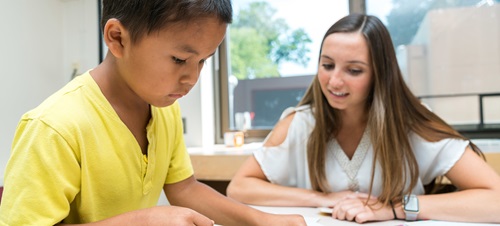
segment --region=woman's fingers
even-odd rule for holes
[[[333,208],[332,213],[332,217],[336,219],[343,220],[347,220],[352,221],[361,210],[362,212],[364,208],[364,204],[358,199],[351,199],[347,198],[337,203],[337,205]]]
[[[357,193],[345,197],[336,204],[333,208],[332,213],[332,217],[336,219],[341,220],[355,221],[359,223],[369,221],[374,219],[374,215],[373,211],[370,207],[370,205],[374,204],[378,201],[377,197],[371,196],[367,194],[363,193]]]

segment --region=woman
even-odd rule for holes
[[[333,25],[324,36],[319,61],[318,73],[298,106],[283,113],[282,117],[264,143],[264,147],[254,153],[234,177],[228,188],[228,196],[243,202],[256,205],[332,207],[332,216],[337,219],[360,222],[400,219],[412,220],[421,219],[479,222],[500,222],[500,189],[500,178],[481,157],[481,152],[476,146],[425,107],[411,92],[405,83],[398,65],[390,35],[380,20],[372,16],[354,14],[345,17]],[[461,191],[442,194],[431,194],[425,190],[444,175]]]

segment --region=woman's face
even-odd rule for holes
[[[358,32],[353,33],[334,33],[326,37],[323,44],[319,63],[318,76],[322,91],[331,107],[349,112],[365,111],[367,98],[371,89],[373,73],[370,56],[367,44],[363,35]]]

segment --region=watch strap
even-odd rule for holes
[[[405,211],[406,219],[408,221],[416,221],[418,216],[418,212]]]
[[[419,204],[417,196],[413,194],[409,195],[405,195],[403,199],[403,209],[405,213],[406,217],[404,218],[408,221],[413,221],[417,220],[419,211]]]

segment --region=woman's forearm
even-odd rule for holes
[[[485,189],[470,189],[467,190],[442,194],[419,196],[419,208],[418,219],[427,219],[464,222],[469,222],[500,223],[500,204],[500,191],[489,190]],[[399,218],[404,219],[405,215],[401,204],[396,209]]]

